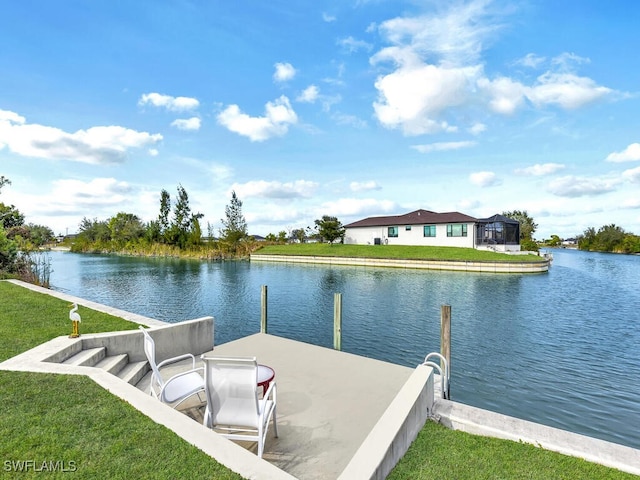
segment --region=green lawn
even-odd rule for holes
[[[446,260],[484,262],[529,262],[544,261],[542,257],[533,254],[525,255],[513,255],[469,248],[385,245],[353,245],[318,243],[307,243],[303,244],[267,245],[254,252],[253,255],[269,254],[274,255],[332,256],[337,257],[406,259],[417,260]]]
[[[131,406],[83,376],[0,371],[0,455],[3,478],[178,479],[237,479],[241,478],[166,428],[157,424]],[[630,479],[638,477],[581,460],[520,443],[472,435],[448,429],[428,421],[416,440],[388,478],[392,480],[462,479]],[[67,335],[71,329],[67,302],[8,283],[0,281],[0,361],[59,335]],[[137,328],[135,324],[81,307],[82,322],[81,333]],[[33,465],[42,470],[43,462],[59,469],[55,472],[37,472]],[[14,471],[26,461],[33,461],[28,471],[20,473]]]
[[[528,444],[469,434],[461,431],[454,431],[432,421],[428,421],[406,454],[387,478],[389,480],[473,479],[546,480],[610,480],[637,479],[637,476],[626,473],[581,459],[542,449]]]
[[[69,319],[69,302],[47,295],[41,294],[5,281],[0,281],[0,336],[3,340],[0,344],[0,362],[32,348],[58,336],[71,334],[72,323]],[[92,333],[132,329],[138,328],[137,324],[116,317],[79,306],[78,312],[82,318],[80,325],[80,333]]]
[[[3,478],[178,479],[238,479],[243,478],[229,470],[166,428],[157,424],[124,401],[108,392],[87,377],[82,376],[0,371],[0,403],[2,410],[0,417],[0,458]],[[69,335],[72,324],[68,318],[69,303],[48,295],[38,293],[0,280],[0,362],[60,335]],[[81,334],[137,328],[137,324],[80,306],[79,311],[82,317]],[[49,462],[59,470],[54,473],[38,471],[31,465],[16,473],[21,461],[34,461],[41,471],[43,462]]]

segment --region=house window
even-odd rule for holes
[[[412,228],[409,224],[408,226],[405,226],[405,230],[407,231],[411,231],[411,227]]]
[[[447,237],[467,237],[467,224],[447,224]]]
[[[398,237],[398,227],[388,227],[388,237]]]
[[[428,225],[424,226],[423,236],[426,237],[435,237],[436,235],[436,226],[434,225]]]

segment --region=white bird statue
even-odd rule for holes
[[[69,318],[72,322],[73,327],[72,328],[72,333],[69,338],[76,338],[80,336],[79,331],[79,324],[81,321],[81,316],[77,312],[79,306],[75,303],[69,306],[73,307],[69,314]]]

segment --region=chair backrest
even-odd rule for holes
[[[202,359],[205,366],[205,390],[211,415],[212,425],[242,426],[258,428],[259,424],[259,418],[257,384],[257,362],[255,357],[209,357],[202,355]]]
[[[144,351],[150,366],[152,370],[152,377],[158,384],[162,388],[163,384],[163,380],[155,360],[155,343],[153,339],[149,334],[144,327],[141,326],[139,327],[143,334],[144,338]]]

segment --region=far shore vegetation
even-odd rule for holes
[[[177,478],[226,480],[242,478],[163,426],[157,424],[140,412],[84,376],[10,371],[0,370],[0,403],[4,406],[0,422],[0,457],[17,471],[20,461],[53,459],[66,468],[67,472],[47,472],[54,478],[63,478],[70,474],[79,478],[142,478],[171,479]],[[462,480],[484,478],[511,478],[546,479],[551,478],[627,480],[637,477],[624,472],[522,443],[473,435],[451,430],[428,420],[407,453],[389,475],[388,479],[407,479],[456,478]],[[70,333],[71,325],[68,319],[68,302],[0,280],[0,337],[14,340],[0,344],[0,362],[58,336]],[[82,333],[132,329],[138,326],[121,318],[82,308]],[[40,478],[45,472],[15,472],[21,478]]]
[[[49,258],[40,252],[57,247],[66,248],[79,253],[105,253],[138,256],[178,257],[205,260],[246,259],[254,252],[280,254],[348,256],[382,258],[405,258],[474,261],[535,261],[535,256],[506,257],[502,254],[461,248],[384,246],[376,249],[366,246],[344,245],[345,228],[336,216],[325,215],[314,221],[314,226],[270,233],[263,238],[250,235],[247,223],[242,212],[242,202],[233,191],[221,222],[222,228],[217,230],[207,222],[205,233],[200,222],[204,215],[191,210],[188,193],[178,184],[176,198],[172,201],[170,194],[164,189],[160,192],[158,217],[146,223],[135,213],[120,212],[105,220],[82,218],[77,235],[56,235],[49,227],[26,222],[23,214],[13,205],[0,204],[0,278],[18,278],[28,282],[48,287],[51,269]],[[599,229],[589,228],[573,239],[565,240],[555,235],[544,241],[533,240],[537,225],[527,211],[513,210],[501,214],[520,222],[520,250],[538,252],[540,246],[555,247],[569,246],[591,251],[626,253],[640,253],[640,237],[630,233],[615,225],[604,226]],[[12,181],[0,175],[0,191]],[[287,247],[287,253],[280,249]]]

